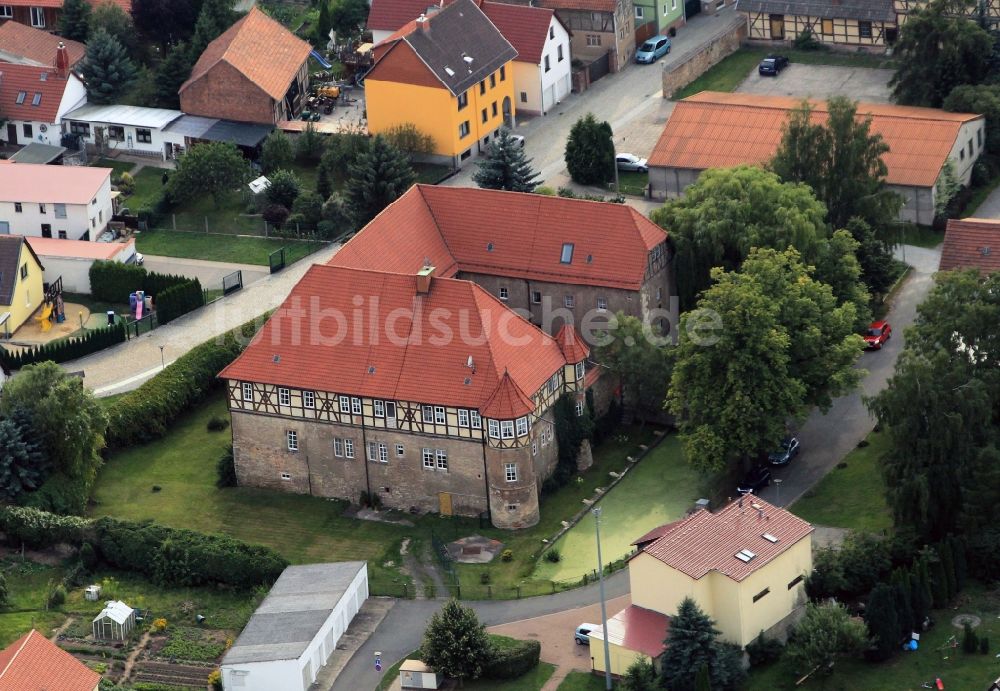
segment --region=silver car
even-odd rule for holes
[[[647,159],[639,157],[629,153],[620,153],[616,155],[616,164],[619,171],[644,173],[648,172],[648,166]]]

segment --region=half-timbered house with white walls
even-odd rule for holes
[[[897,13],[892,0],[738,0],[737,9],[747,17],[749,40],[778,41],[791,42],[808,31],[814,40],[830,46],[882,48],[892,45],[897,40]]]

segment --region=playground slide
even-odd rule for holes
[[[324,69],[330,69],[333,64],[328,61],[316,50],[312,50],[310,54]]]
[[[135,312],[135,316],[136,320],[142,319],[143,314],[144,304],[144,300],[138,300],[136,304]]]
[[[34,320],[38,322],[42,332],[47,332],[52,328],[52,323],[50,318],[53,310],[53,304],[46,304],[43,308],[41,315]]]

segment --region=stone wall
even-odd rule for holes
[[[671,98],[676,91],[690,83],[724,58],[736,51],[747,36],[747,28],[744,20],[735,25],[730,26],[713,38],[706,42],[702,48],[689,56],[670,70],[664,70],[662,76],[663,98]]]

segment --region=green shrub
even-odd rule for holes
[[[128,196],[133,195],[135,188],[135,181],[133,176],[127,172],[123,172],[116,183],[119,190],[123,195]]]
[[[88,542],[84,542],[80,547],[79,552],[79,558],[84,567],[89,570],[93,569],[97,562],[97,556],[92,544]]]
[[[24,349],[16,353],[0,348],[0,364],[11,370],[18,370],[25,366],[45,361],[61,363],[82,357],[127,340],[125,326],[121,323],[89,331],[82,336],[63,339]]]
[[[142,289],[147,272],[143,267],[132,264],[125,264],[113,261],[95,261],[91,266],[89,273],[91,288],[91,293],[94,299],[118,304],[127,302],[129,294]]]
[[[204,305],[204,295],[200,282],[196,279],[192,279],[170,286],[159,292],[155,302],[157,320],[160,325],[164,325],[177,318]]]
[[[751,667],[765,666],[771,664],[779,659],[783,650],[783,645],[779,640],[765,637],[762,630],[757,638],[746,646],[746,650]]]
[[[485,571],[480,573],[480,583],[485,585],[491,583],[491,577],[489,571]]]
[[[483,665],[482,677],[495,680],[516,679],[527,673],[538,665],[541,647],[540,642],[536,640],[518,640],[500,636],[490,636],[490,642],[491,646],[489,659]]]
[[[235,468],[233,448],[230,444],[228,448],[219,459],[217,463],[217,477],[216,484],[218,488],[233,487],[237,485],[237,478]]]
[[[60,582],[54,586],[50,591],[48,595],[48,606],[54,608],[58,607],[64,604],[67,596],[66,589]]]
[[[501,554],[501,562],[511,562],[513,559],[513,553],[511,549],[504,549]]]
[[[560,551],[556,548],[550,548],[545,554],[545,561],[552,563],[557,563],[561,561],[561,555]]]
[[[132,446],[162,437],[172,426],[177,417],[208,396],[220,383],[216,375],[237,356],[256,330],[256,321],[250,321],[222,337],[205,342],[182,356],[140,387],[118,399],[107,411],[109,423],[105,438],[109,448],[122,448]]]
[[[9,544],[16,546],[23,545],[32,548],[44,548],[61,543],[80,544],[86,534],[89,524],[88,520],[74,516],[63,516],[28,507],[4,506],[0,508],[0,532],[4,533]]]
[[[206,426],[208,431],[223,431],[229,427],[229,420],[221,416],[212,416]]]

